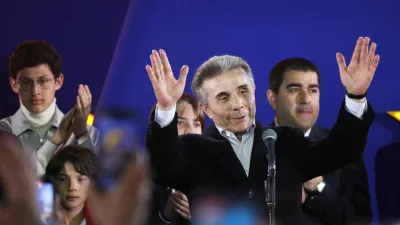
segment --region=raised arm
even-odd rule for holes
[[[294,153],[302,160],[295,160],[302,174],[303,180],[305,181],[332,171],[357,160],[361,157],[365,147],[368,133],[375,114],[371,106],[366,101],[365,95],[375,73],[379,60],[379,56],[375,55],[376,45],[374,42],[369,49],[370,38],[359,38],[355,47],[352,59],[347,68],[343,55],[338,52],[337,59],[342,83],[348,93],[345,100],[342,104],[337,121],[332,129],[328,137],[318,142],[304,144],[302,148],[307,149],[301,153]]]
[[[150,57],[151,62],[151,66],[147,65],[146,69],[152,84],[157,101],[157,105],[155,111],[151,114],[146,143],[148,152],[150,153],[151,165],[154,170],[154,177],[157,183],[167,186],[176,188],[183,173],[186,165],[186,161],[182,153],[185,147],[178,139],[176,109],[176,104],[179,98],[182,96],[188,71],[188,66],[183,66],[178,80],[175,79],[165,51],[160,50],[160,55],[157,51],[153,51]]]

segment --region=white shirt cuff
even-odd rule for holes
[[[88,131],[86,134],[81,137],[77,140],[77,144],[80,145],[86,141],[88,140],[89,136]]]
[[[37,177],[42,177],[45,173],[45,167],[41,166],[43,165],[41,164],[37,161],[36,162],[36,173]]]
[[[347,111],[354,115],[355,116],[360,119],[362,119],[362,116],[367,109],[367,100],[361,103],[355,101],[351,99],[346,95],[345,98],[345,103]]]
[[[46,161],[50,160],[52,156],[53,156],[57,149],[57,146],[50,141],[48,139],[43,145],[37,152],[38,157],[46,159]]]
[[[40,176],[44,174],[46,166],[56,151],[57,150],[57,146],[51,142],[52,141],[47,140],[40,149],[36,152],[37,168],[37,175]]]
[[[166,111],[164,110],[160,110],[158,107],[158,105],[156,105],[155,114],[155,121],[159,124],[161,128],[168,126],[173,120],[175,115],[176,109],[176,105],[170,109]]]

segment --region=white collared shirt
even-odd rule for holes
[[[254,132],[256,124],[255,123],[255,119],[252,124],[248,129],[242,136],[241,140],[238,139],[235,134],[220,127],[216,126],[216,127],[222,136],[226,138],[230,143],[235,153],[242,165],[245,172],[247,176],[249,175],[249,171],[254,139]]]

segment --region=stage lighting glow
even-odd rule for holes
[[[398,121],[400,122],[400,111],[388,111],[387,113],[392,117]]]
[[[90,113],[92,114],[89,114],[87,121],[87,124],[90,126],[92,126],[94,121],[94,114]]]

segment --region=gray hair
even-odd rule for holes
[[[252,84],[254,84],[254,78],[250,67],[248,63],[240,57],[228,55],[224,55],[220,56],[215,56],[209,59],[205,62],[197,69],[193,78],[191,87],[192,91],[199,102],[204,105],[207,105],[207,95],[203,87],[203,83],[207,80],[218,76],[226,72],[241,68],[245,71]]]

